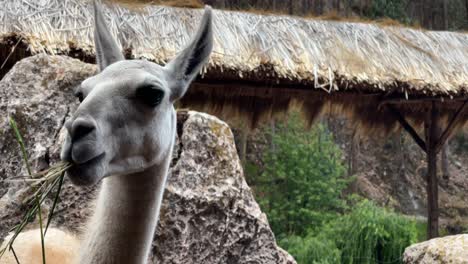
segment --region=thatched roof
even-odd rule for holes
[[[464,98],[468,93],[468,34],[449,32],[424,31],[400,27],[389,27],[368,23],[349,23],[273,15],[268,16],[249,13],[215,10],[214,15],[215,47],[209,65],[203,72],[203,77],[189,96],[190,100],[203,104],[209,100],[210,108],[225,111],[226,105],[236,105],[237,111],[256,112],[251,109],[266,107],[271,111],[283,109],[294,99],[299,99],[314,117],[323,110],[327,100],[333,100],[339,108],[347,107],[353,114],[372,122],[382,120],[381,98],[399,94],[398,98],[415,98],[437,96],[449,98]],[[0,35],[8,47],[17,45],[19,40],[33,54],[43,52],[72,55],[87,60],[93,57],[93,18],[89,2],[81,0],[44,0],[38,1],[16,0],[0,0]],[[106,9],[111,31],[121,42],[128,55],[163,63],[172,57],[189,41],[202,14],[202,10],[153,6],[148,6],[137,12],[115,6]],[[419,120],[426,110],[419,106],[419,110],[410,105],[405,111],[414,119]],[[4,59],[10,52],[0,51],[0,58]],[[305,98],[313,91],[320,91],[317,96]],[[457,109],[456,102],[444,108]],[[388,121],[385,126],[394,127],[394,122]]]
[[[288,79],[295,83],[311,84],[310,89],[341,90],[359,89],[359,83],[366,83],[366,88],[378,90],[393,90],[403,82],[408,93],[417,92],[444,94],[458,94],[468,91],[468,34],[445,32],[422,31],[398,27],[384,27],[374,24],[352,23],[312,20],[282,16],[267,16],[239,12],[215,11],[215,50],[210,66],[231,72],[241,79]],[[37,1],[15,0],[2,0],[0,15],[0,34],[14,32],[23,34],[32,52],[69,53],[70,47],[93,53],[93,24],[91,6],[82,0],[61,1],[57,0]],[[138,13],[117,7],[106,9],[111,30],[126,47],[131,47],[134,56],[162,63],[171,57],[187,43],[201,15],[201,10],[148,6]],[[321,81],[314,85],[315,78]]]

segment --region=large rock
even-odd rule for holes
[[[64,57],[40,55],[19,61],[0,82],[0,198],[0,239],[4,237],[9,228],[16,224],[23,215],[25,209],[22,201],[27,193],[25,184],[9,184],[2,181],[9,177],[20,175],[27,175],[27,171],[21,156],[21,150],[9,125],[8,117],[14,118],[24,139],[33,170],[38,171],[46,168],[59,160],[60,136],[64,121],[74,112],[77,106],[77,99],[72,96],[74,87],[87,77],[96,73],[95,66]],[[75,196],[82,200],[85,195],[90,198],[90,192],[72,188],[67,184],[64,189],[67,205],[83,207],[83,203],[69,203],[68,199],[79,199],[66,195],[76,192],[84,196]]]
[[[468,234],[464,234],[462,235],[457,235],[438,238],[413,245],[407,248],[406,249],[403,256],[403,262],[406,264],[468,264]]]
[[[223,122],[212,116],[196,112],[184,112],[178,114],[178,138],[161,211],[161,218],[157,228],[151,260],[155,263],[295,263],[293,258],[277,246],[265,215],[261,211],[244,179],[230,128]],[[43,169],[58,161],[58,153],[64,133],[63,126],[64,121],[76,109],[77,103],[72,94],[72,88],[85,78],[96,72],[96,67],[67,57],[39,55],[20,61],[0,82],[0,152],[2,156],[0,163],[0,178],[4,179],[17,175],[23,175],[27,173],[22,163],[19,147],[8,124],[8,115],[16,120],[27,145],[27,151],[35,170]],[[78,188],[65,181],[53,226],[78,232],[90,214],[90,206],[98,188]],[[24,207],[21,203],[27,189],[25,184],[11,183],[3,181],[0,185],[0,212],[0,240],[13,225],[18,223],[24,211]],[[47,211],[51,204],[50,198],[43,209]]]

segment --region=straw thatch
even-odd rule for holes
[[[207,68],[203,70],[203,76],[195,85],[185,101],[203,106],[221,113],[233,112],[248,114],[253,122],[270,113],[286,109],[292,101],[298,101],[308,113],[310,120],[325,111],[342,111],[366,121],[368,128],[382,125],[389,131],[396,126],[382,100],[390,98],[414,99],[439,97],[463,99],[468,93],[468,34],[449,32],[423,31],[399,27],[388,27],[367,23],[349,23],[306,19],[284,16],[268,16],[249,13],[216,10],[214,23],[215,39],[214,53]],[[10,64],[18,57],[44,52],[55,54],[67,54],[90,62],[94,58],[91,4],[82,0],[42,0],[38,1],[22,0],[0,0],[0,33],[1,38],[0,54],[2,61],[7,57],[12,46],[23,46],[22,53],[10,57]],[[111,31],[120,41],[128,57],[143,58],[163,64],[185,45],[194,31],[201,16],[202,10],[152,6],[147,6],[136,12],[115,6],[105,9]],[[400,110],[417,122],[423,120],[427,109],[424,103],[401,106]],[[442,114],[448,115],[455,112],[461,101],[454,101],[450,105],[441,103]],[[6,51],[1,48],[9,47]]]

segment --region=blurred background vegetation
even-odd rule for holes
[[[209,4],[217,8],[237,10],[249,10],[255,12],[271,12],[310,17],[317,16],[330,19],[361,19],[382,20],[386,23],[395,24],[402,24],[436,30],[468,30],[468,0],[119,0],[117,1],[136,2],[146,2],[163,3],[168,5],[188,7],[200,7],[204,4]]]
[[[280,246],[293,255],[299,263],[401,263],[401,257],[405,248],[414,243],[425,239],[425,226],[414,218],[399,214],[389,209],[383,208],[353,193],[349,189],[355,178],[347,176],[342,154],[331,133],[323,123],[309,129],[305,127],[304,122],[299,113],[293,112],[275,125],[260,128],[270,140],[270,146],[263,153],[263,166],[258,166],[251,162],[247,161],[245,174],[263,210],[266,214]]]

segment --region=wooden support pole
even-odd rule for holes
[[[417,132],[414,129],[406,120],[402,114],[392,105],[387,105],[387,106],[390,111],[397,119],[400,124],[410,135],[413,139],[423,151],[427,151],[427,147],[425,142],[421,138]]]
[[[450,98],[438,97],[416,98],[412,99],[400,98],[393,98],[385,99],[381,100],[381,101],[378,106],[379,108],[383,106],[388,104],[397,105],[405,105],[414,104],[429,103],[433,101],[439,101],[443,103],[445,102],[449,102],[464,101],[468,100],[468,96],[461,96],[463,97]]]
[[[449,160],[449,142],[447,141],[443,146],[441,150],[441,165],[442,177],[446,183],[447,182],[448,182],[450,178],[449,163],[448,158]]]
[[[438,228],[439,226],[438,189],[437,166],[437,158],[436,143],[437,145],[439,131],[438,124],[439,115],[436,103],[433,101],[431,108],[430,114],[428,114],[425,124],[426,143],[427,149],[427,182],[426,191],[427,189],[427,203],[428,213],[427,238],[429,239],[434,238],[439,236]]]
[[[240,152],[239,154],[241,162],[241,163],[244,167],[246,164],[247,156],[246,158],[247,152],[247,143],[249,131],[249,127],[245,126],[241,128],[240,147]]]

